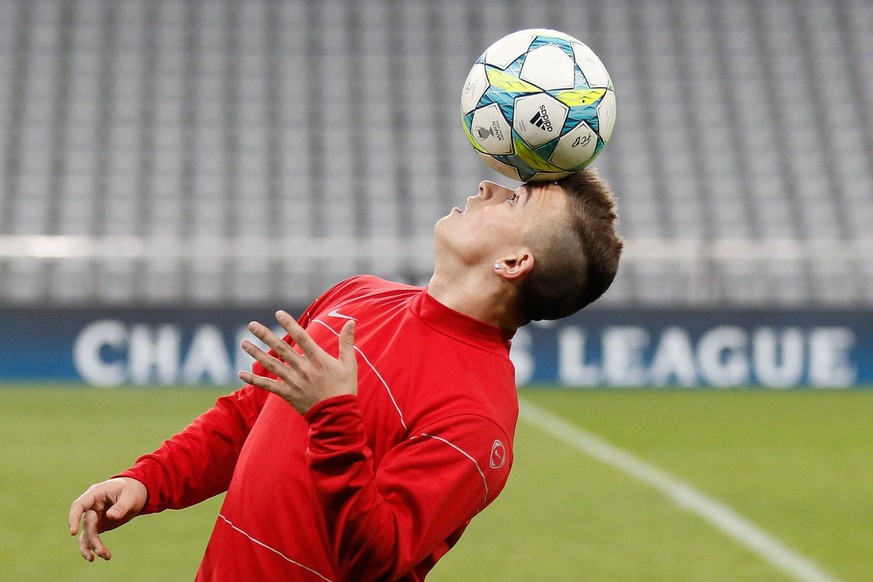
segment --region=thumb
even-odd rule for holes
[[[341,330],[339,340],[339,358],[345,365],[356,365],[355,348],[355,340],[354,335],[356,322],[353,320],[348,320]]]
[[[124,504],[122,499],[119,499],[114,505],[107,510],[106,514],[109,519],[115,520],[119,520],[123,519],[129,510],[129,507],[125,504]]]
[[[106,514],[109,519],[116,520],[120,520],[125,518],[130,512],[138,510],[138,501],[137,496],[132,487],[125,487],[121,492],[118,498],[112,506],[107,510]]]

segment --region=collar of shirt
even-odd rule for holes
[[[509,349],[514,332],[505,330],[474,318],[445,306],[429,294],[426,288],[410,303],[411,311],[428,325],[439,332],[466,342],[472,342],[483,349],[506,355]]]

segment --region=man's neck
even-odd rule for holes
[[[514,331],[523,324],[510,306],[514,303],[515,289],[502,280],[486,273],[485,277],[470,275],[463,277],[452,277],[434,273],[428,285],[427,291],[431,296],[442,304],[454,310],[484,322],[509,331]]]

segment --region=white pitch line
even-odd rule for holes
[[[758,555],[773,566],[801,582],[839,582],[837,578],[827,573],[811,560],[793,550],[727,506],[707,496],[702,492],[648,463],[553,414],[529,402],[521,400],[520,418],[529,424],[591,456],[628,474],[653,487],[682,507],[697,514],[721,531]]]

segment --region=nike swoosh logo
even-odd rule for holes
[[[340,313],[341,312],[337,309],[336,309],[329,311],[328,316],[338,318],[349,320],[357,321],[356,318]]]

